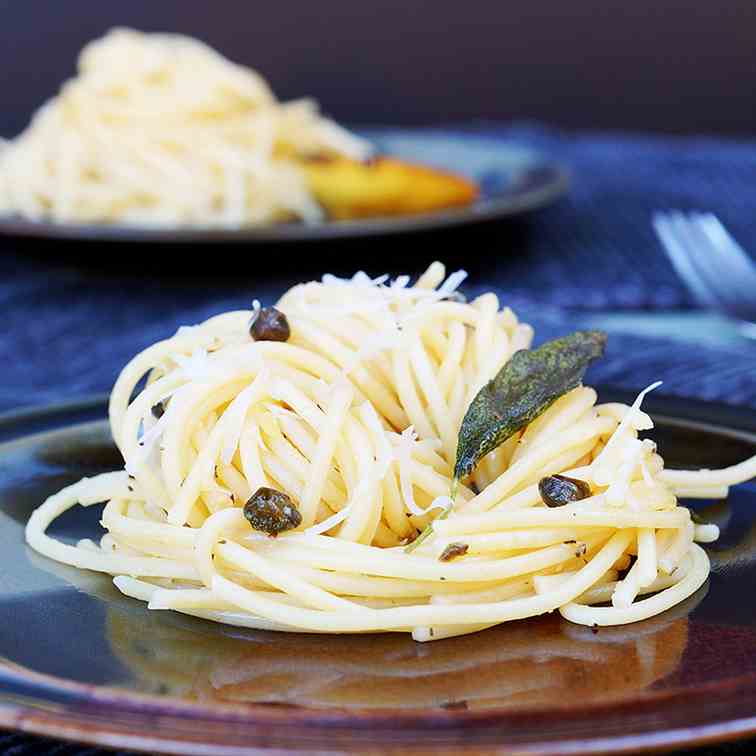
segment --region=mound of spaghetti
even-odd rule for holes
[[[29,128],[14,141],[0,142],[0,213],[19,214],[31,220],[46,219],[62,223],[113,223],[154,227],[196,226],[232,228],[294,218],[312,222],[323,214],[307,185],[306,177],[290,157],[322,154],[362,159],[370,152],[367,144],[319,114],[315,103],[309,100],[278,103],[264,79],[251,69],[234,64],[198,40],[178,35],[146,34],[127,29],[117,29],[84,47],[78,60],[78,75],[37,112]]]
[[[756,459],[719,471],[668,471],[651,440],[637,437],[653,423],[640,408],[643,392],[632,406],[597,403],[596,391],[582,384],[583,370],[603,349],[603,334],[576,334],[529,351],[532,331],[490,292],[469,303],[456,291],[465,273],[447,274],[436,262],[411,286],[408,277],[371,279],[364,273],[295,286],[273,307],[222,314],[146,349],[124,368],[110,396],[112,434],[125,460],[125,469],[81,481],[52,496],[30,517],[27,542],[41,554],[74,566],[113,574],[116,587],[156,609],[170,609],[226,623],[264,629],[328,632],[405,631],[422,641],[473,632],[499,623],[558,610],[569,621],[589,625],[615,625],[649,618],[682,601],[706,582],[710,562],[697,542],[717,539],[717,526],[696,524],[677,497],[722,498],[729,486],[756,474]],[[70,507],[104,502],[102,540],[68,544],[45,535],[49,524]]]

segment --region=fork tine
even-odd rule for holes
[[[737,243],[713,215],[698,213],[693,219],[700,233],[711,245],[711,263],[715,268],[713,285],[718,287],[726,306],[741,317],[752,318],[754,305],[756,298],[756,275],[753,264],[748,258],[747,254]]]
[[[709,214],[695,213],[686,221],[690,235],[697,240],[692,249],[691,262],[708,284],[713,294],[720,299],[722,308],[747,321],[756,317],[755,300],[754,295],[756,291],[756,273],[753,265],[742,248],[732,251],[730,247],[738,245],[715,217]]]
[[[726,261],[720,260],[722,256],[697,221],[697,216],[692,213],[688,215],[680,212],[674,214],[673,222],[677,231],[687,239],[687,247],[691,264],[697,271],[713,298],[715,306],[726,307],[732,298],[733,290],[726,271],[728,266],[722,266]]]
[[[688,222],[690,233],[698,240],[695,249],[695,257],[692,261],[707,280],[713,293],[720,299],[723,308],[741,317],[753,317],[754,295],[756,284],[752,281],[756,277],[751,264],[741,250],[742,255],[732,254],[727,246],[723,246],[719,242],[721,235],[718,231],[717,226],[727,234],[715,218],[713,227],[714,234],[707,233],[706,214],[691,213]]]
[[[748,254],[732,236],[722,224],[717,217],[710,213],[696,214],[696,221],[717,252],[720,260],[727,264],[728,276],[731,280],[731,284],[746,301],[754,301],[756,297],[756,267]]]
[[[660,213],[653,214],[652,224],[662,246],[675,270],[691,292],[698,303],[708,307],[718,307],[719,303],[710,291],[706,282],[697,268],[692,261],[692,253],[689,240],[683,226],[681,233],[680,213]]]

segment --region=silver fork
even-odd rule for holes
[[[756,266],[749,256],[715,216],[710,213],[670,211],[655,213],[652,220],[655,231],[674,268],[697,302],[704,307],[721,311],[743,322],[742,332],[751,337],[756,337]]]

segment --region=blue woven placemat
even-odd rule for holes
[[[570,196],[534,218],[521,249],[498,248],[495,235],[488,248],[469,251],[470,278],[467,293],[493,289],[526,320],[536,325],[538,342],[581,327],[587,315],[606,308],[658,310],[692,305],[653,237],[649,222],[652,211],[661,208],[701,208],[716,212],[741,241],[752,239],[756,218],[756,144],[695,139],[666,139],[619,135],[569,134],[533,125],[499,127],[488,124],[464,132],[494,136],[538,148],[569,165],[574,176]],[[297,255],[289,251],[284,271],[272,275],[214,279],[211,270],[181,281],[153,274],[97,272],[36,257],[27,259],[9,240],[0,240],[0,412],[78,398],[109,389],[120,368],[136,351],[174,332],[178,325],[194,323],[220,311],[249,306],[253,296],[270,303],[296,280]],[[744,345],[694,346],[690,343],[613,334],[605,358],[592,368],[589,379],[637,390],[660,378],[665,382],[662,392],[756,407],[756,350]],[[20,735],[0,736],[0,753],[15,756],[99,756],[103,751]],[[415,257],[431,259],[439,254],[437,244],[416,250]],[[378,261],[366,264],[375,273]],[[736,746],[719,752],[741,752]],[[502,233],[502,246],[511,237]],[[129,255],[126,246],[116,254]]]
[[[689,298],[654,238],[650,224],[651,211],[660,208],[704,208],[714,211],[746,245],[756,227],[756,143],[593,134],[571,134],[535,125],[496,126],[488,124],[447,133],[457,139],[461,133],[472,139],[491,136],[539,149],[571,167],[573,181],[570,196],[535,216],[515,250],[504,223],[500,241],[489,235],[486,249],[472,249],[464,258],[470,271],[469,292],[493,288],[546,335],[580,326],[582,312],[621,308],[654,310],[690,306]],[[297,279],[298,251],[286,251],[287,272],[258,278],[252,273],[229,280],[217,280],[200,270],[194,280],[175,281],[163,276],[98,274],[21,257],[8,242],[0,241],[0,304],[4,320],[0,333],[0,357],[5,365],[0,383],[0,411],[108,390],[120,367],[139,349],[172,332],[180,324],[197,322],[211,314],[233,307],[248,307],[253,296],[270,302]],[[706,350],[666,343],[646,343],[614,336],[608,357],[592,376],[634,388],[657,378],[666,380],[665,391],[756,405],[755,357],[747,350],[728,348]],[[415,261],[442,255],[439,244],[426,241],[412,253]],[[129,255],[127,246],[103,254]],[[376,272],[381,264],[373,259],[364,264]],[[349,258],[360,260],[358,244]]]
[[[272,303],[295,279],[284,276],[232,284],[226,281],[215,285],[206,279],[182,283],[162,281],[152,285],[137,277],[112,277],[73,270],[54,271],[42,263],[29,264],[13,279],[2,275],[12,256],[0,257],[0,303],[6,328],[0,332],[0,361],[3,366],[0,381],[0,411],[84,397],[109,390],[121,367],[142,348],[174,333],[179,325],[196,323],[214,314],[230,309],[249,308],[253,297]],[[657,380],[664,380],[663,392],[756,407],[756,344],[706,346],[660,339],[650,339],[616,333],[610,339],[606,357],[592,368],[589,378],[594,383],[608,383],[634,390]],[[492,287],[523,319],[535,326],[537,343],[584,326],[583,313],[545,305],[519,293],[513,296],[494,278],[484,282],[472,280],[469,291]]]
[[[107,750],[100,748],[88,747],[73,743],[66,743],[50,739],[13,733],[0,734],[0,753],[4,756],[128,756],[132,752]]]
[[[538,149],[569,166],[574,180],[568,197],[546,213],[534,227],[526,251],[510,260],[501,255],[495,276],[507,284],[510,291],[528,296],[536,292],[539,300],[574,309],[687,307],[693,303],[665,257],[653,233],[650,222],[653,211],[669,209],[713,211],[743,244],[756,239],[756,141],[726,141],[697,137],[679,138],[597,133],[569,133],[533,124],[518,124],[504,129],[493,124],[472,127],[473,134],[495,136]]]
[[[137,756],[134,752],[108,750],[57,741],[50,739],[9,733],[5,735],[0,734],[0,755],[5,756]],[[676,752],[679,756],[749,756],[752,752],[752,741],[725,744],[717,747],[710,747]]]

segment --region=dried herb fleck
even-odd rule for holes
[[[494,378],[479,391],[467,410],[460,429],[457,456],[454,472],[455,483],[472,472],[480,460],[487,454],[534,420],[560,397],[579,385],[589,365],[602,355],[607,337],[605,333],[597,331],[584,331],[551,341],[534,350],[522,350],[515,353]]]
[[[549,507],[560,507],[575,501],[591,497],[591,490],[589,484],[582,480],[562,475],[556,474],[540,479],[538,486],[540,495],[544,503]]]
[[[450,294],[444,298],[446,302],[447,301],[463,304],[467,303],[467,297],[459,291],[455,291]]]
[[[243,510],[245,518],[249,521],[253,528],[274,536],[281,532],[295,528],[301,524],[302,518],[300,513],[288,495],[275,489],[267,487],[260,487],[246,503]]]
[[[286,315],[274,307],[265,307],[260,310],[250,325],[250,334],[257,341],[271,341],[284,342],[288,340],[290,336],[290,328]]]
[[[439,557],[439,561],[447,562],[462,556],[466,554],[469,549],[469,545],[464,543],[455,542],[447,545]]]
[[[441,708],[448,710],[466,710],[469,708],[466,700],[462,700],[458,701],[452,701],[441,704]]]
[[[399,545],[406,546],[410,545],[416,540],[420,533],[416,529],[412,533],[401,540]]]
[[[451,512],[451,507],[446,509],[437,517],[427,525],[419,535],[410,542],[404,549],[405,553],[410,553],[413,551],[429,537],[433,531],[433,523],[438,520],[442,520],[447,518]],[[453,495],[455,495],[457,491],[453,491]]]

